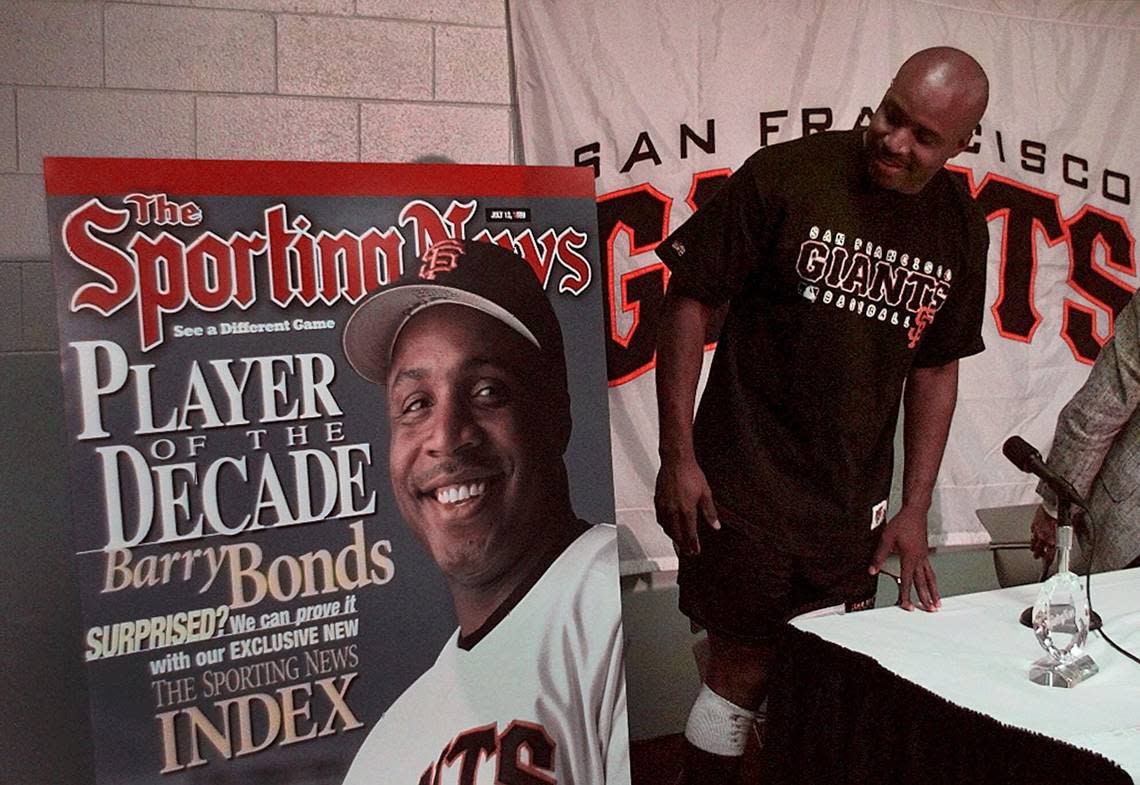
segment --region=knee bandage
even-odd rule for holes
[[[689,716],[685,731],[685,738],[696,747],[710,753],[723,756],[739,756],[743,754],[747,740],[756,712],[740,707],[717,694],[706,685],[702,685]]]

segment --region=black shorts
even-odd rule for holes
[[[748,536],[726,524],[722,516],[720,531],[702,525],[700,535],[701,553],[697,556],[681,556],[678,578],[681,611],[694,622],[720,635],[745,643],[758,643],[770,640],[787,620],[803,612],[845,603],[860,608],[872,607],[878,579],[867,572],[878,544],[881,527],[853,545],[824,549],[809,557]]]

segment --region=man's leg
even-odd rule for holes
[[[740,763],[754,719],[767,691],[769,674],[774,656],[774,647],[769,643],[746,643],[709,631],[710,653],[706,679],[690,714],[685,733],[686,744],[682,785],[729,785],[736,781]]]
[[[736,773],[758,708],[765,697],[774,656],[774,637],[796,600],[792,587],[793,560],[768,543],[759,541],[726,524],[719,530],[705,529],[701,534],[701,553],[694,557],[682,557],[678,578],[681,610],[693,621],[708,630],[710,650],[705,679],[686,726],[686,752],[682,780],[683,785],[727,785],[736,781]]]

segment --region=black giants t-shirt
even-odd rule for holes
[[[674,291],[714,307],[730,303],[695,423],[695,452],[726,523],[803,553],[861,540],[884,518],[892,470],[893,439],[903,384],[911,366],[934,367],[980,351],[988,235],[983,213],[944,169],[916,196],[878,188],[865,174],[860,131],[822,133],[762,150],[750,157],[705,206],[656,248],[671,271]]]

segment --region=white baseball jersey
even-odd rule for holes
[[[558,557],[509,613],[467,650],[459,646],[458,630],[448,641],[434,665],[404,692],[371,730],[348,772],[344,785],[626,785],[630,782],[626,698],[615,526],[602,524],[586,530]]]

